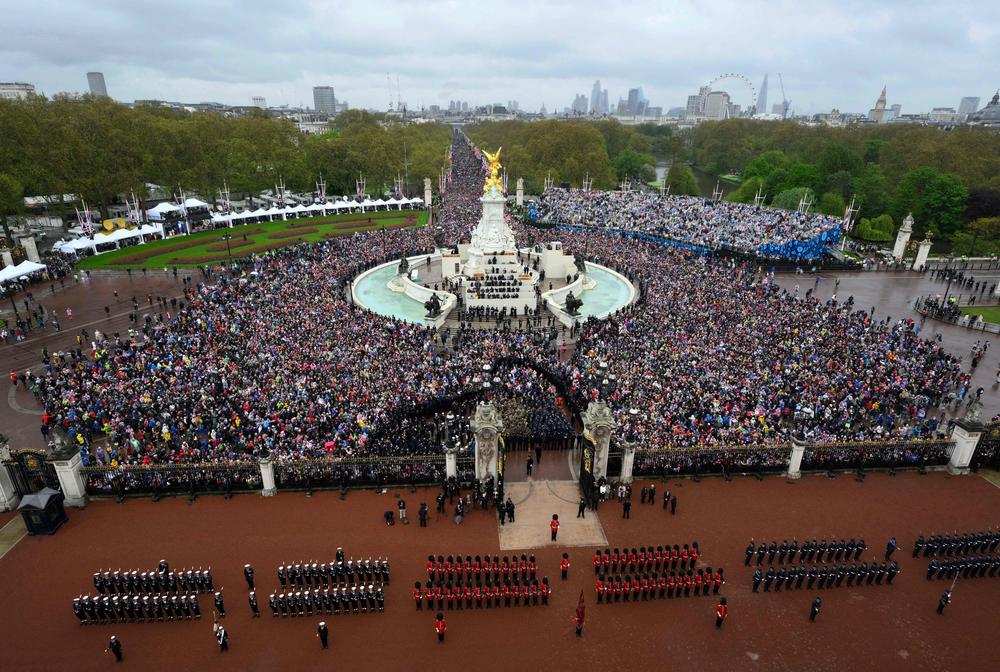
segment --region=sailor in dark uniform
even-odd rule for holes
[[[322,648],[327,650],[328,646],[328,639],[329,633],[328,628],[325,622],[321,621],[318,626],[317,631],[317,637],[320,639]]]
[[[225,617],[225,613],[224,600],[221,592],[214,592],[214,602],[215,608],[218,612],[220,617]]]
[[[775,572],[773,567],[769,567],[764,580],[764,591],[769,592],[775,576]]]
[[[755,569],[752,581],[753,583],[753,592],[757,593],[762,579],[761,569]]]
[[[87,616],[84,608],[83,603],[80,597],[73,599],[72,607],[74,614],[79,620],[80,624],[85,624],[87,621]]]
[[[255,589],[254,580],[254,573],[253,569],[250,564],[245,564],[243,570],[244,576],[248,586],[248,588],[251,592]]]
[[[249,605],[252,611],[254,619],[260,616],[258,601],[256,596],[255,591],[250,591],[248,598]]]
[[[745,555],[745,566],[749,566],[755,552],[755,547],[753,538],[749,543],[746,548]]]

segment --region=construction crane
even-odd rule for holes
[[[785,91],[783,86],[783,82],[782,78],[781,73],[778,73],[779,81],[780,86],[782,94],[782,120],[787,119],[787,117],[791,101],[786,98]]]
[[[386,73],[387,84],[389,95],[389,99],[388,110],[390,113],[393,109],[393,94],[391,81],[389,73]]]

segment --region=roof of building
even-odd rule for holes
[[[977,122],[1000,123],[1000,91],[999,89],[988,104],[980,110],[969,115],[968,121],[972,122]]]

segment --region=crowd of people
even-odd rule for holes
[[[384,458],[443,454],[443,447],[426,433],[437,405],[491,387],[487,396],[534,398],[551,394],[551,388],[528,372],[544,368],[565,385],[568,404],[580,407],[597,398],[610,403],[623,435],[638,440],[645,451],[636,458],[638,473],[688,473],[723,466],[732,472],[774,469],[794,431],[816,442],[923,438],[938,430],[934,409],[948,395],[965,395],[970,375],[936,343],[920,338],[911,320],[876,320],[871,312],[854,310],[853,300],[822,302],[810,292],[798,297],[777,287],[769,273],[753,266],[594,231],[564,233],[565,248],[609,267],[626,269],[642,289],[641,302],[610,319],[575,326],[576,348],[564,353],[549,335],[510,317],[497,328],[453,329],[446,340],[435,330],[382,317],[353,305],[347,289],[360,268],[466,239],[479,217],[483,170],[473,148],[459,135],[452,150],[452,171],[435,228],[365,233],[287,248],[202,271],[177,303],[149,306],[154,318],[128,336],[96,335],[75,352],[52,358],[35,371],[46,436],[57,431],[80,450],[87,464],[110,466],[240,463],[270,454],[280,481],[306,487],[313,481],[374,484],[442,481],[442,463],[412,464]],[[749,219],[748,228],[720,226],[722,231],[755,231],[772,239],[822,225],[822,220],[798,220]],[[565,432],[568,425],[552,405],[528,403],[528,431]],[[499,358],[516,358],[523,363],[485,374],[483,367]],[[743,453],[723,450],[733,446],[756,449]]]
[[[782,246],[788,243],[805,242],[836,232],[836,238],[830,238],[830,243],[839,238],[840,218],[814,214],[685,196],[675,196],[637,191],[588,191],[572,189],[550,188],[541,196],[539,217],[540,221],[602,229],[651,234],[679,242],[712,249],[723,247],[754,254],[764,245]]]

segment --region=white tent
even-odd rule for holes
[[[184,208],[206,208],[210,205],[196,198],[187,198],[184,202]]]
[[[363,211],[367,208],[373,207],[375,206],[375,202],[370,199],[366,198],[360,205]]]
[[[374,201],[373,204],[376,207],[382,206],[386,206],[388,202],[380,198]]]
[[[57,243],[55,247],[61,252],[68,253],[75,253],[81,250],[88,249],[95,249],[95,242],[88,238],[79,238],[63,243]]]
[[[355,208],[362,207],[362,204],[358,202],[354,199],[345,202],[345,206],[349,208]]]
[[[410,201],[411,204],[423,204],[423,200],[421,198],[417,197],[413,197]]]
[[[14,266],[11,266],[0,269],[0,283],[7,282],[39,271],[43,271],[47,268],[45,265],[26,260]]]
[[[259,208],[248,214],[250,217],[261,218],[266,218],[270,219],[271,213],[266,210]]]
[[[181,209],[171,203],[165,201],[146,211],[150,219],[158,220],[162,220],[167,213],[176,213],[181,212]]]
[[[321,204],[317,203],[313,203],[305,208],[305,210],[311,213],[320,213],[324,212],[328,205]]]
[[[387,206],[391,206],[396,205],[398,210],[399,205],[402,201],[398,200],[394,197],[389,197],[391,198],[384,202]]]

